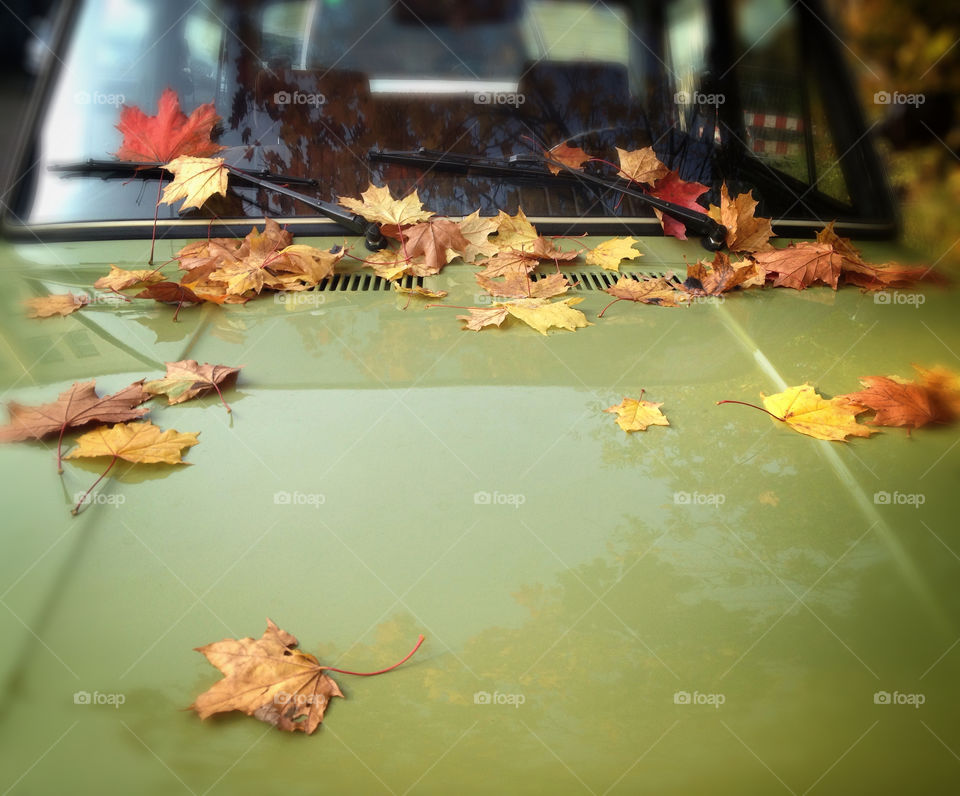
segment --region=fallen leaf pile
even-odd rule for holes
[[[376,672],[359,673],[321,665],[314,656],[296,649],[299,644],[297,638],[280,628],[268,617],[267,627],[261,638],[226,639],[195,649],[224,674],[224,678],[196,698],[190,707],[203,719],[222,712],[240,711],[285,731],[312,734],[321,723],[331,700],[344,695],[337,684],[327,673],[331,671],[360,676],[373,676],[393,670],[405,662],[417,651],[425,638],[421,635],[412,651],[398,663]]]
[[[0,442],[39,440],[57,435],[57,470],[62,473],[62,460],[69,459],[110,456],[111,460],[107,468],[76,504],[72,513],[77,514],[90,493],[119,459],[135,463],[181,464],[181,450],[197,444],[197,432],[183,433],[171,429],[164,431],[150,422],[140,422],[150,410],[140,405],[157,395],[166,395],[169,404],[177,404],[214,390],[229,413],[230,408],[223,399],[219,386],[236,375],[241,368],[206,364],[200,365],[195,359],[166,363],[167,373],[163,378],[147,382],[142,379],[110,395],[97,396],[95,381],[75,383],[53,402],[32,406],[11,402],[7,406],[10,419],[8,424],[0,427]],[[89,428],[98,423],[103,425],[88,431],[76,439],[76,447],[65,456],[61,455],[65,433]]]

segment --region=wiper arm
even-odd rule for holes
[[[727,229],[707,215],[640,191],[617,179],[601,177],[587,172],[576,171],[557,161],[530,156],[516,155],[506,159],[488,158],[430,150],[422,147],[412,151],[372,149],[368,154],[369,160],[408,166],[433,167],[447,171],[482,174],[518,181],[563,182],[583,181],[613,190],[636,199],[671,216],[684,224],[688,231],[701,236],[702,245],[711,252],[724,248]],[[543,167],[546,161],[565,170],[556,176]]]
[[[317,180],[273,173],[266,170],[251,171],[228,165],[229,172],[235,179],[293,199],[306,205],[353,233],[364,236],[367,248],[373,252],[387,245],[378,225],[331,203],[305,195],[288,187],[288,185],[320,186]],[[129,178],[158,179],[170,178],[170,174],[163,169],[163,164],[105,160],[89,160],[84,162],[50,165],[48,170],[68,176],[96,174],[105,179],[125,177]]]

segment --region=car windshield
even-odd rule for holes
[[[875,221],[885,217],[877,171],[863,147],[863,132],[841,81],[826,79],[827,57],[808,64],[802,52],[816,22],[806,5],[779,0],[632,2],[577,0],[498,0],[439,2],[420,0],[287,0],[276,2],[88,0],[70,8],[24,157],[14,220],[33,225],[152,219],[155,203],[144,179],[98,179],[98,174],[64,175],[50,166],[110,158],[121,144],[117,124],[121,105],[135,105],[152,115],[165,87],[176,90],[185,112],[212,100],[222,120],[213,133],[231,165],[316,180],[311,195],[329,201],[360,194],[371,182],[390,186],[396,195],[415,188],[434,212],[452,216],[522,209],[531,217],[568,220],[615,219],[627,225],[652,219],[643,203],[569,180],[527,180],[370,160],[371,149],[428,149],[495,158],[534,154],[566,141],[601,159],[616,161],[616,147],[631,149],[652,145],[666,165],[716,191],[723,181],[736,190],[753,190],[763,213],[778,219]],[[180,214],[164,205],[160,218],[316,217],[316,209],[259,187],[235,185],[226,198]]]

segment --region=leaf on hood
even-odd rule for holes
[[[652,147],[647,147],[637,150],[624,150],[617,147],[620,167],[618,176],[633,182],[643,183],[652,186],[659,180],[667,176],[669,170],[658,158]]]
[[[9,424],[0,428],[0,441],[18,441],[28,439],[38,439],[51,434],[97,422],[104,423],[114,423],[136,420],[148,412],[147,408],[136,408],[150,397],[144,391],[142,379],[115,393],[101,397],[96,394],[95,381],[76,383],[59,395],[56,401],[35,406],[27,406],[11,401],[7,406],[10,417]]]
[[[166,363],[166,374],[163,378],[144,382],[143,390],[153,395],[166,395],[169,405],[182,403],[204,393],[215,390],[223,401],[220,385],[237,374],[243,366],[231,367],[222,365],[200,364],[195,360],[183,360]],[[223,402],[229,413],[230,408]]]
[[[538,267],[538,262],[536,258],[526,256],[523,252],[515,250],[502,250],[498,254],[483,261],[484,270],[477,274],[489,278],[494,278],[514,274],[526,275]]]
[[[946,368],[939,366],[929,369],[924,368],[915,364],[914,368],[918,374],[920,383],[936,396],[936,401],[955,417],[960,417],[960,375]]]
[[[193,207],[199,208],[209,197],[215,194],[226,195],[228,180],[228,171],[222,158],[200,158],[187,155],[181,155],[162,167],[174,174],[174,178],[164,189],[160,203],[171,204],[184,199],[181,210]]]
[[[499,327],[507,317],[508,313],[506,307],[501,304],[490,308],[469,308],[469,315],[458,315],[457,319],[465,321],[464,330],[478,331],[487,326],[495,326]]]
[[[759,202],[753,198],[752,192],[742,193],[731,199],[725,182],[722,182],[720,195],[721,201],[720,206],[710,205],[707,212],[710,217],[727,228],[726,245],[730,252],[754,252],[770,247],[769,240],[774,235],[770,219],[753,216]]]
[[[914,428],[919,428],[929,423],[947,423],[954,419],[954,413],[948,402],[943,401],[942,394],[922,384],[889,377],[872,376],[860,378],[863,390],[838,397],[856,405],[872,410],[876,413],[872,421],[874,425]]]
[[[645,431],[650,425],[665,426],[671,425],[659,409],[664,403],[655,403],[643,400],[641,392],[641,399],[624,398],[620,404],[606,408],[604,412],[617,414],[616,423],[626,432]]]
[[[436,274],[452,259],[451,253],[463,253],[471,243],[464,237],[458,224],[443,218],[434,218],[405,229],[402,233],[406,242],[404,249],[407,256],[412,257],[422,253],[425,258],[425,272],[417,275],[424,276]]]
[[[695,200],[710,188],[697,182],[688,182],[680,178],[676,172],[670,171],[663,177],[659,179],[649,193],[655,197],[669,201],[689,209],[702,213],[706,212],[705,208]],[[682,222],[655,208],[654,212],[660,221],[665,235],[675,237],[681,240],[686,240],[686,228]]]
[[[160,282],[148,286],[147,288],[134,296],[135,298],[152,299],[162,302],[173,303],[200,303],[205,300],[196,294],[189,288],[181,284],[170,282]]]
[[[531,246],[540,237],[538,232],[527,219],[521,207],[514,217],[500,210],[496,219],[497,223],[497,232],[496,245],[502,249],[515,249],[521,251],[527,246]]]
[[[476,275],[477,281],[482,288],[494,296],[503,297],[536,298],[548,298],[565,293],[569,290],[570,284],[563,274],[555,273],[535,281],[522,273],[512,272],[506,274],[503,280],[495,281],[485,277],[482,273]]]
[[[678,307],[682,304],[689,301],[689,296],[684,292],[678,289],[675,283],[663,277],[645,277],[638,279],[622,275],[615,285],[605,289],[605,292],[619,299],[667,307]]]
[[[315,286],[325,279],[333,275],[336,264],[342,260],[347,250],[342,246],[336,253],[302,244],[292,244],[280,250],[277,257],[273,259],[270,265],[270,269],[275,272],[290,274],[306,285]],[[292,289],[288,285],[286,289]]]
[[[460,233],[467,240],[468,244],[460,254],[464,262],[473,264],[478,256],[491,257],[499,251],[499,247],[488,240],[489,235],[497,230],[498,223],[495,217],[481,217],[478,209],[471,214],[462,219],[459,223]]]
[[[547,260],[562,261],[573,260],[580,254],[575,250],[565,251],[559,249],[550,239],[540,236],[532,240],[525,242],[513,250],[519,250],[525,257]]]
[[[115,154],[118,159],[139,162],[168,163],[181,155],[197,157],[211,157],[223,148],[210,140],[213,126],[220,120],[213,103],[206,103],[196,108],[188,118],[181,110],[176,92],[169,88],[160,95],[157,116],[148,116],[136,106],[124,106],[117,128],[123,135],[121,147]]]
[[[564,165],[571,169],[579,170],[584,162],[588,161],[590,157],[584,150],[579,147],[571,147],[566,142],[562,142],[546,152],[547,157]],[[551,173],[558,174],[564,169],[560,166],[547,162],[546,164]]]
[[[396,292],[400,294],[408,295],[426,298],[439,299],[447,296],[449,292],[441,290],[436,291],[421,287],[404,287],[394,281],[393,287]]]
[[[148,421],[136,423],[119,423],[111,427],[102,426],[77,437],[76,447],[63,458],[70,459],[110,456],[134,463],[151,463],[182,464],[182,450],[198,444],[198,432],[182,433],[173,429],[163,430]]]
[[[813,387],[807,383],[770,396],[763,396],[763,406],[767,411],[783,421],[791,428],[801,433],[821,440],[844,441],[848,436],[869,437],[873,430],[857,422],[856,416],[867,410],[863,407],[853,405],[839,397],[828,400],[817,394]]]
[[[687,277],[682,286],[684,290],[695,295],[720,295],[739,286],[747,285],[755,280],[757,269],[754,263],[747,261],[731,264],[729,256],[723,252],[717,251],[711,264],[701,261],[687,267]]]
[[[416,190],[399,200],[393,198],[389,188],[375,186],[371,183],[367,189],[361,193],[361,200],[344,197],[338,203],[369,221],[392,227],[401,227],[423,222],[433,216],[433,212],[424,210]]]
[[[125,270],[111,264],[109,274],[99,278],[94,282],[94,287],[100,289],[107,289],[119,291],[143,284],[149,284],[164,281],[164,276],[155,269]]]
[[[630,260],[643,256],[642,253],[633,248],[633,244],[638,243],[633,237],[619,237],[604,241],[589,251],[585,257],[586,264],[597,265],[605,269],[618,272],[621,261],[625,259]]]
[[[826,284],[836,290],[844,258],[829,244],[806,241],[800,243],[792,244],[782,249],[773,249],[752,254],[751,258],[768,274],[777,275],[773,283],[777,287],[788,287],[800,290],[817,283]]]
[[[549,328],[557,328],[572,331],[584,327],[592,325],[581,311],[573,309],[573,305],[582,302],[582,298],[576,297],[553,302],[538,298],[524,299],[506,303],[502,305],[509,313],[542,334],[546,335]]]
[[[85,295],[57,294],[26,299],[23,303],[28,307],[27,318],[44,318],[56,316],[66,316],[87,305],[90,299]]]

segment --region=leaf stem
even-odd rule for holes
[[[357,672],[331,667],[321,667],[328,671],[337,672],[343,674],[358,676],[376,676],[390,671],[399,667],[413,656],[420,647],[425,639],[421,633],[416,644],[410,652],[401,660],[386,668],[377,671],[369,672]]]
[[[614,304],[625,299],[620,298],[616,298],[607,304],[601,311],[597,317],[599,318],[603,317],[607,309]]]
[[[118,456],[114,455],[108,467],[88,489],[80,499],[70,513],[75,516],[78,514],[81,506],[87,497],[100,482],[107,475],[118,460]]]
[[[750,403],[734,400],[724,400],[716,402],[716,405],[727,404],[735,404],[742,405],[756,409],[757,409],[769,415],[775,419],[782,422],[786,422],[785,418],[782,418],[776,415],[764,408]]]

